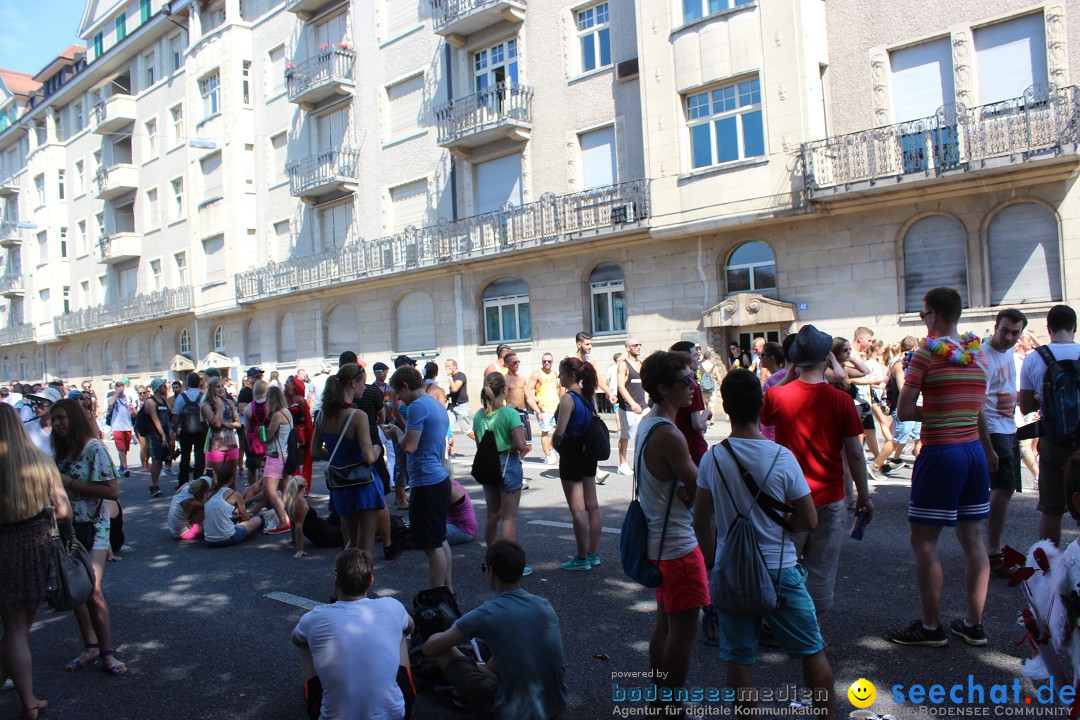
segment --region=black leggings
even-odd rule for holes
[[[333,548],[342,547],[344,543],[341,531],[339,518],[331,513],[329,520],[321,518],[313,511],[309,510],[303,524],[303,536],[318,548]],[[332,520],[338,520],[338,523],[333,523]]]

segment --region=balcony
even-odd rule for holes
[[[521,142],[527,141],[531,132],[531,109],[532,87],[512,82],[502,82],[474,94],[453,100],[434,111],[438,128],[438,144],[449,149],[454,156],[467,158],[475,148],[497,140],[507,138]]]
[[[139,294],[121,302],[104,304],[64,314],[54,319],[54,331],[57,336],[71,335],[78,333],[157,320],[168,317],[188,313],[193,310],[193,294],[190,285],[162,290],[147,294]]]
[[[983,175],[1017,169],[1077,162],[1078,124],[1080,117],[1080,89],[1074,86],[1059,89],[1046,85],[1029,88],[1022,97],[980,107],[944,106],[932,117],[802,144],[804,185],[810,199],[818,201],[855,197],[901,186],[917,186],[947,178],[958,179],[974,173]]]
[[[503,21],[519,24],[525,20],[526,0],[431,0],[434,33],[444,37],[449,44],[459,47],[465,46],[469,35]]]
[[[0,346],[12,345],[20,343],[32,342],[34,338],[33,324],[29,323],[22,323],[2,328],[0,328]]]
[[[289,101],[298,104],[304,111],[311,111],[321,103],[352,94],[354,89],[353,73],[357,55],[353,49],[342,46],[336,46],[331,48],[320,49],[319,54],[285,70],[287,92]]]
[[[95,176],[95,198],[104,200],[113,199],[138,189],[138,170],[136,165],[124,163],[113,165],[99,169]]]
[[[25,293],[23,285],[23,280],[21,272],[8,272],[0,276],[0,295],[6,298],[15,298],[22,297]]]
[[[560,196],[545,194],[540,200],[519,207],[507,206],[499,211],[420,228],[410,227],[396,235],[369,241],[359,239],[311,256],[290,259],[238,274],[235,279],[237,302],[248,303],[376,277],[507,254],[518,251],[647,229],[650,206],[649,180],[638,180]]]
[[[140,258],[141,254],[141,236],[134,232],[115,232],[110,235],[104,235],[99,238],[100,263],[108,264],[114,264]]]
[[[4,197],[16,195],[19,190],[19,181],[17,175],[13,173],[5,177],[0,178],[0,197]]]
[[[10,249],[19,247],[22,243],[22,231],[17,221],[4,221],[0,223],[0,247]]]
[[[97,103],[92,110],[92,131],[96,134],[109,134],[120,130],[134,122],[136,118],[135,98],[131,95],[117,94]]]
[[[286,167],[290,181],[290,194],[310,204],[356,192],[359,175],[359,151],[348,148],[340,148],[327,151],[292,164]]]
[[[286,10],[295,14],[298,19],[305,22],[318,15],[323,11],[335,6],[343,4],[346,0],[287,0],[286,5]]]

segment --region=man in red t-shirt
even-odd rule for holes
[[[864,428],[850,396],[825,382],[824,373],[833,338],[810,324],[801,328],[788,352],[788,360],[800,370],[798,380],[770,388],[765,394],[761,422],[775,427],[776,442],[786,447],[795,455],[805,475],[818,515],[818,523],[813,531],[793,534],[792,539],[808,572],[806,586],[814,602],[820,625],[824,615],[834,604],[834,588],[841,549],[848,520],[845,498],[843,458],[845,454],[857,489],[857,511],[867,512],[867,523],[873,516],[873,505],[869,497],[866,467],[860,440]]]

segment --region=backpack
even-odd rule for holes
[[[648,558],[648,522],[638,499],[638,478],[642,475],[636,466],[633,478],[632,500],[625,515],[620,536],[620,559],[625,574],[638,583],[648,588],[658,587],[663,579],[657,564],[652,563]],[[676,487],[676,482],[672,483],[671,492],[668,502],[657,557],[661,556],[663,544]],[[663,423],[657,423],[648,430],[641,444],[641,450],[635,458],[635,466],[639,457],[643,459],[645,446],[653,431]]]
[[[283,470],[286,476],[290,476],[296,474],[300,469],[302,458],[298,437],[298,431],[295,423],[291,428],[287,438],[284,458],[284,466]]]
[[[888,380],[886,384],[885,392],[886,396],[886,403],[890,412],[895,412],[898,406],[898,403],[900,391],[898,383],[895,376],[890,371]]]
[[[202,435],[207,431],[208,425],[202,420],[201,407],[204,395],[200,394],[197,400],[193,401],[187,396],[186,392],[180,396],[184,401],[179,413],[179,426],[181,434],[194,435]]]
[[[501,465],[494,433],[488,427],[488,417],[482,420],[484,430],[484,434],[477,446],[471,470],[472,477],[480,484],[486,486],[498,486],[502,484],[504,471]]]
[[[259,429],[268,427],[269,421],[269,417],[266,411],[266,402],[262,403],[250,403],[252,408],[250,422],[247,423],[245,431],[248,447],[248,452],[253,455],[264,455],[266,451],[266,446],[265,442],[260,435]],[[257,411],[261,406],[262,412]]]
[[[711,393],[715,391],[716,387],[715,379],[712,374],[712,372],[703,372],[701,377],[700,386],[703,393]]]
[[[712,458],[718,474],[736,513],[736,517],[729,526],[720,555],[715,558],[714,570],[710,578],[710,593],[714,607],[718,610],[735,616],[756,618],[773,614],[778,610],[781,602],[779,594],[779,574],[777,581],[773,581],[757,540],[755,529],[748,515],[739,509],[717,461],[714,448]],[[786,509],[785,505],[763,493],[763,487],[782,450],[778,448],[760,487],[753,479],[733,451],[727,439],[722,444],[734,460],[745,484],[753,499],[752,503],[759,505],[768,517],[782,526],[785,532],[790,529],[777,512],[778,506]],[[781,547],[780,568],[783,560],[783,533]]]
[[[1041,436],[1057,441],[1063,441],[1075,445],[1080,427],[1080,360],[1057,360],[1047,346],[1041,346],[1036,350],[1046,366],[1041,391]]]
[[[611,450],[610,433],[605,423],[594,410],[592,404],[586,402],[578,393],[572,392],[590,411],[592,416],[583,434],[583,455],[586,460],[592,462],[601,462],[609,459]]]

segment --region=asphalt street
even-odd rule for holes
[[[130,666],[127,675],[109,678],[97,664],[74,674],[62,669],[81,649],[74,618],[42,607],[32,633],[36,692],[50,703],[47,718],[152,718],[159,720],[211,718],[300,720],[305,717],[296,652],[288,637],[305,608],[267,596],[285,592],[296,603],[327,601],[332,587],[334,550],[309,549],[309,557],[296,561],[285,536],[261,536],[243,546],[210,550],[201,543],[176,543],[167,536],[165,520],[170,497],[149,498],[145,473],[121,481],[128,546],[121,562],[108,563],[104,583],[118,656]],[[909,468],[894,478],[873,484],[877,513],[861,542],[846,539],[837,587],[837,602],[824,627],[836,678],[838,717],[846,717],[853,708],[845,696],[850,683],[865,677],[879,688],[874,711],[900,717],[922,717],[910,704],[900,709],[888,700],[894,684],[967,682],[968,673],[983,684],[1013,683],[1028,649],[1017,644],[1023,633],[1016,621],[1022,602],[1019,592],[992,578],[985,626],[990,646],[976,649],[954,641],[944,648],[904,648],[884,641],[884,633],[919,616],[906,520]],[[574,551],[569,516],[557,474],[534,455],[524,463],[530,487],[522,497],[518,535],[536,572],[522,583],[527,590],[548,597],[559,615],[565,647],[570,698],[567,720],[607,718],[624,705],[612,701],[613,684],[644,684],[615,674],[648,671],[647,645],[655,613],[653,594],[624,577],[618,562],[618,532],[631,492],[630,478],[613,474],[599,492],[605,527],[601,545],[602,565],[587,572],[565,572],[558,567]],[[378,559],[373,591],[409,603],[427,581],[423,553],[412,551],[389,563]],[[473,608],[490,595],[479,568],[484,549],[481,542],[454,547],[455,589],[463,610]],[[1026,491],[1013,499],[1006,538],[1015,547],[1025,549],[1035,540],[1037,496],[1025,474]],[[962,560],[956,538],[946,532],[940,546],[946,574],[945,618],[959,617],[963,613]],[[801,681],[800,665],[777,650],[762,650],[755,674],[759,687],[779,690]],[[724,687],[725,667],[698,638],[688,685],[702,687]],[[466,717],[436,697],[420,696],[413,711],[416,720]],[[455,468],[465,476],[472,453],[472,443],[459,435]],[[14,692],[0,694],[0,716],[17,717],[18,703]],[[484,515],[483,494],[477,484],[466,481],[482,528]],[[710,445],[722,438],[723,424],[709,433]],[[317,465],[315,493],[326,494]],[[173,488],[176,478],[163,475],[162,487]],[[1066,516],[1067,541],[1077,534]],[[716,714],[730,713],[731,705],[715,705]],[[786,702],[770,704],[784,717]],[[326,499],[313,502],[325,514]]]

